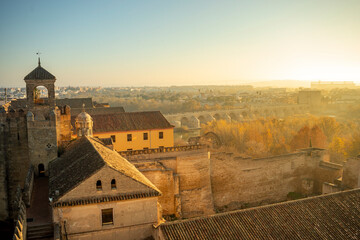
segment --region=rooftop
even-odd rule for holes
[[[39,58],[38,68],[37,66],[32,72],[25,76],[24,80],[47,80],[49,79],[56,80],[55,76],[48,72],[48,71],[41,67],[40,60]]]
[[[313,197],[309,198],[242,210],[185,220],[165,223],[159,226],[164,239],[269,239],[359,239],[360,231],[360,189],[356,189],[347,191]]]
[[[96,133],[102,132],[125,131],[138,130],[161,129],[165,129],[173,127],[159,111],[149,111],[147,112],[122,112],[106,114],[93,114],[89,113],[93,119],[93,132]],[[72,124],[74,124],[75,120],[73,117]]]
[[[98,139],[89,137],[82,137],[69,145],[63,155],[49,164],[49,196],[54,198],[54,202],[84,181],[106,165],[126,176],[148,187],[148,192],[154,195],[160,195],[160,191],[142,174],[137,170],[135,166],[122,157],[116,152],[108,148]],[[59,190],[59,194],[55,195],[55,190]]]

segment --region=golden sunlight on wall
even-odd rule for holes
[[[114,150],[118,151],[135,150],[140,150],[148,148],[149,149],[153,148],[166,147],[173,147],[174,143],[173,128],[169,129],[162,129],[144,130],[136,131],[116,132],[94,133],[94,137],[105,138],[112,138],[113,142]]]

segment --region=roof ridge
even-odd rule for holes
[[[161,191],[149,180],[132,164],[130,162],[115,151],[110,149],[103,144],[103,143],[98,140],[91,137],[86,136],[86,137],[99,156],[100,156],[104,163],[106,165],[125,176],[132,179],[139,183],[140,183],[145,186],[160,193],[161,195]],[[100,153],[94,144],[94,142],[98,142],[97,143],[102,145],[107,151],[110,151],[116,154],[126,162],[126,164],[132,168],[140,174],[146,179],[145,181],[146,183],[143,182],[131,176],[130,176],[124,172],[119,171],[119,170],[110,163],[104,159],[104,158]]]

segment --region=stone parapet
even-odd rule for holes
[[[169,147],[150,149],[137,150],[125,151],[120,151],[118,152],[120,155],[125,157],[128,156],[138,155],[145,154],[164,153],[169,152],[176,152],[187,151],[196,150],[204,148],[204,146],[202,145],[185,145],[183,146],[179,146]]]

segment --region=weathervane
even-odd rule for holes
[[[41,51],[40,53],[39,51],[35,54],[38,55],[38,64],[40,67],[41,63],[40,61],[40,57]]]

